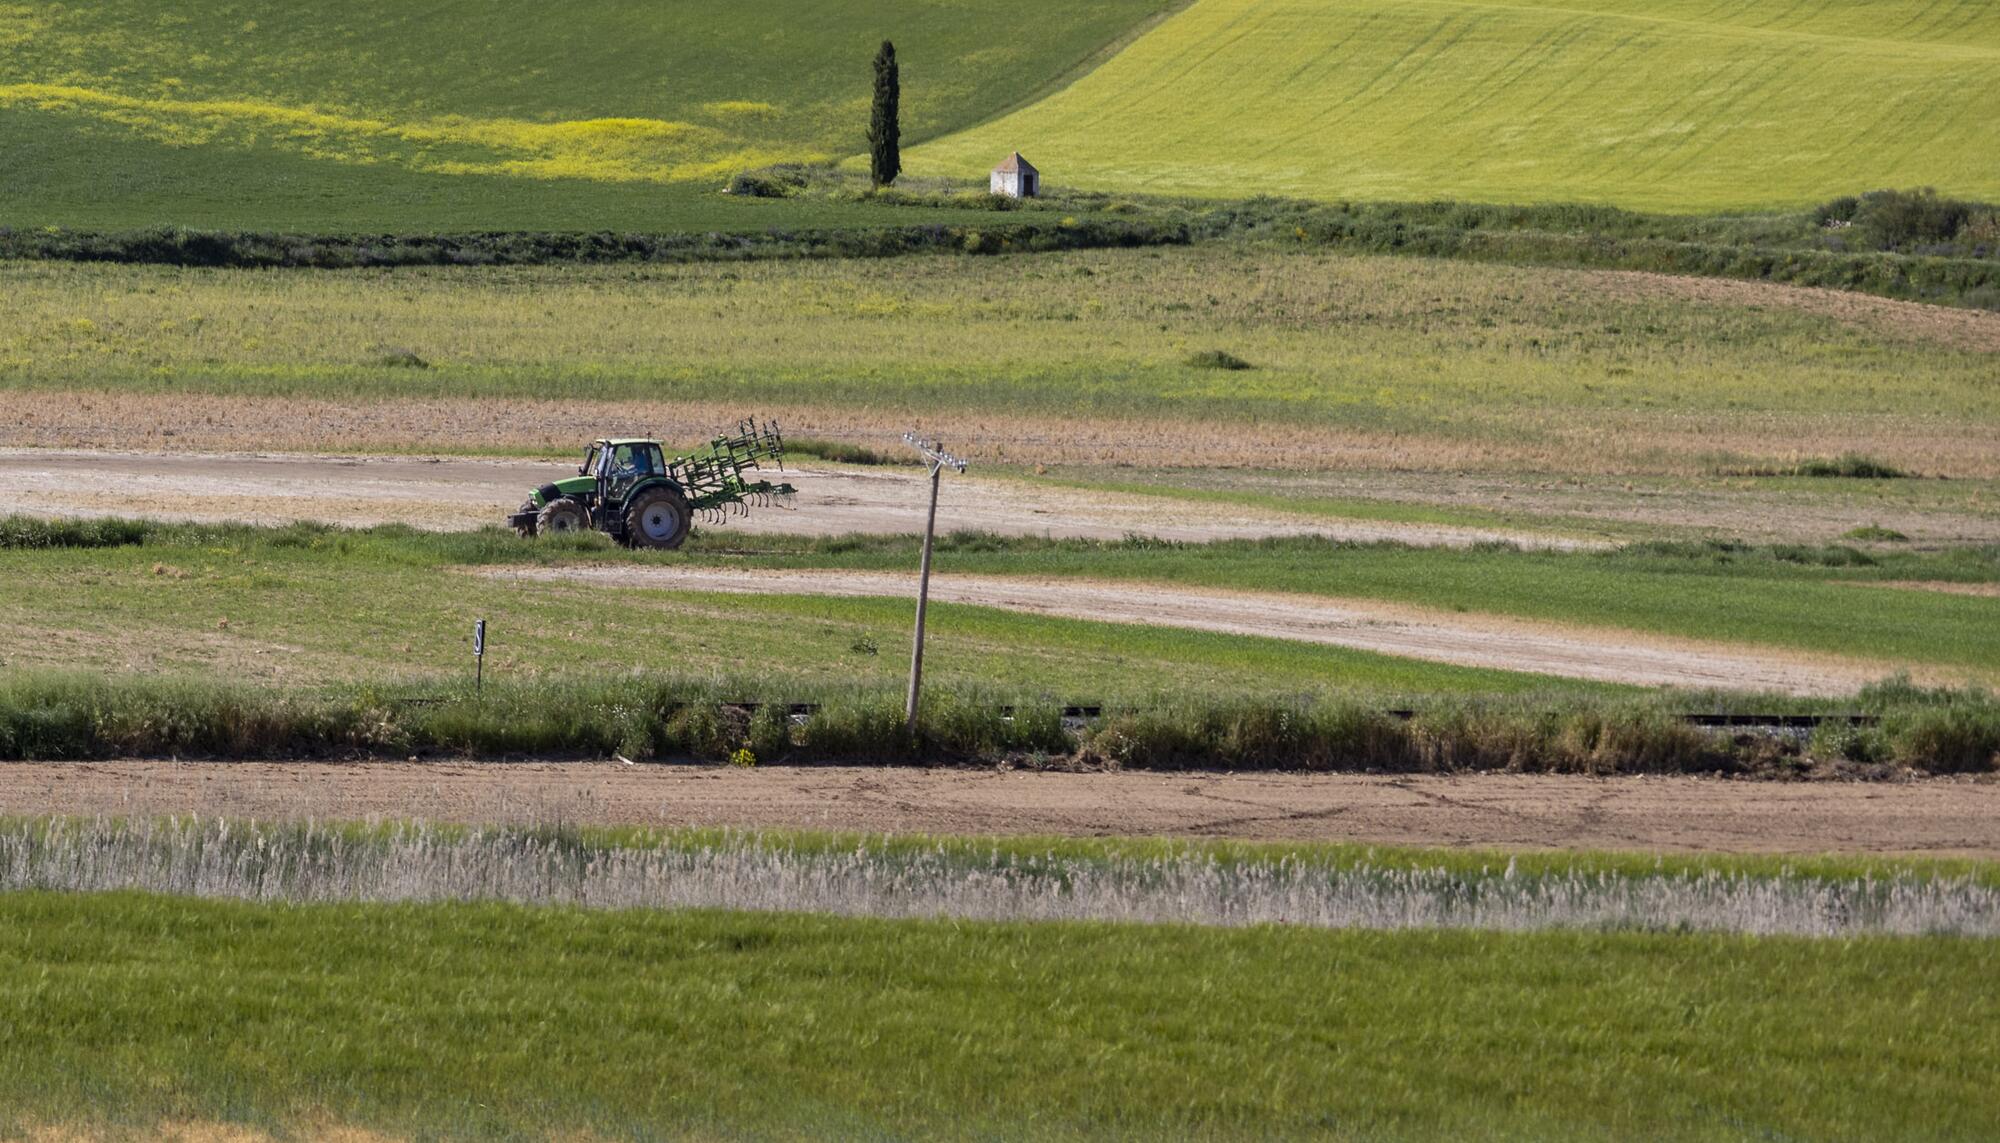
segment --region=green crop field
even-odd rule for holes
[[[903,137],[912,142],[967,126],[1047,89],[1166,6],[1163,0],[1086,0],[1054,6],[840,0],[749,5],[707,0],[648,6],[601,0],[552,7],[525,2],[416,6],[382,0],[327,6],[275,2],[166,4],[151,0],[116,0],[84,6],[35,3],[0,6],[0,226],[52,223],[107,227],[167,224],[316,230],[474,228],[670,230],[772,226],[772,213],[714,195],[732,172],[773,162],[835,159],[864,149],[873,51],[892,36],[904,57]],[[786,213],[786,225],[868,221],[882,212]]]
[[[525,3],[414,8],[378,0],[340,6],[118,0],[86,6],[31,2],[0,8],[0,225],[191,226],[319,231],[477,229],[753,230],[771,226],[864,226],[896,218],[894,209],[865,203],[732,201],[714,193],[732,173],[772,163],[847,160],[863,151],[871,53],[884,36],[896,40],[903,63],[903,133],[912,172],[975,180],[1012,148],[1026,149],[1053,182],[1107,190],[1304,197],[1606,202],[1684,212],[1803,204],[1876,186],[1933,184],[1953,193],[2000,195],[1990,155],[2000,142],[2000,21],[1987,6],[1934,0],[1748,7],[1693,0],[1522,5],[1416,0],[1102,0],[1038,7],[977,2],[785,3],[751,8],[710,0],[644,8],[600,0],[554,9]]]
[[[1006,924],[466,905],[282,905],[120,895],[0,895],[0,1133],[139,1134],[163,1120],[315,1135],[349,1125],[415,1137],[542,1136],[1131,1138],[1532,1136],[1536,1138],[1979,1137],[2000,1113],[1988,1077],[1999,1063],[1983,1012],[1996,943],[1944,937],[1829,941],[1704,935],[1317,931],[1088,924]]]
[[[1727,4],[1706,0],[1607,0],[1518,4],[1452,0],[1199,0],[1060,93],[1008,116],[916,149],[912,171],[967,176],[985,170],[995,153],[1021,148],[1056,185],[1232,196],[1260,192],[1306,198],[1419,199],[1438,197],[1514,202],[1582,201],[1686,212],[1800,205],[1880,186],[1924,185],[1993,198],[2000,187],[2000,8],[1961,0],[1835,0],[1829,3]]]

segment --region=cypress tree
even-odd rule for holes
[[[879,187],[892,184],[900,172],[899,127],[899,105],[900,95],[899,72],[893,44],[885,39],[874,61],[874,86],[872,110],[868,134],[871,156],[871,173],[874,184]]]

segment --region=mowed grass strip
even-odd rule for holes
[[[2000,1115],[1988,1077],[2000,1063],[1982,1008],[2000,943],[1949,939],[1794,940],[1666,935],[1391,933],[869,921],[714,913],[591,912],[482,905],[289,907],[138,896],[0,896],[0,1009],[8,1012],[0,1093],[7,1128],[132,1129],[164,1120],[223,1120],[276,1131],[347,1123],[400,1134],[986,1135],[1011,1138],[1310,1135],[1379,1138],[1522,1134],[1547,1137],[1883,1136],[1970,1139]]]
[[[2000,192],[2000,174],[1989,159],[2000,141],[2000,16],[1991,6],[1943,0],[1838,1],[1805,5],[1719,5],[1707,0],[1605,0],[1527,5],[1453,0],[1199,0],[1073,85],[1012,115],[914,150],[914,171],[970,177],[1010,147],[1022,147],[1053,182],[1094,188],[1234,195],[1257,192],[1312,198],[1611,203],[1631,207],[1686,212],[1800,205],[1872,187],[1928,184],[1989,199]]]
[[[2000,475],[1989,437],[2000,420],[2000,318],[1968,314],[1933,323],[1928,308],[1859,299],[1831,313],[1818,293],[1770,288],[1738,299],[1693,297],[1673,278],[1210,248],[1088,252],[1004,260],[957,258],[628,268],[440,269],[302,275],[16,262],[0,273],[0,390],[317,399],[336,392],[349,402],[455,398],[714,404],[805,412],[825,420],[950,415],[985,442],[979,461],[1050,460],[1033,445],[1057,419],[1084,418],[1154,437],[1172,431],[1183,463],[1243,463],[1243,450],[1294,438],[1301,467],[1457,467],[1480,460],[1561,471],[1587,466],[1679,471],[1857,452],[1923,475]],[[473,425],[420,427],[469,447],[550,446],[549,426],[535,419],[487,418]],[[1255,368],[1223,371],[1198,365],[1203,351],[1227,350]],[[141,441],[153,425],[93,423],[92,432]],[[1154,441],[1150,464],[1177,462]],[[666,436],[702,436],[690,427],[664,425]],[[1013,421],[1034,420],[1034,431],[1008,435]],[[1096,448],[1117,457],[1115,430]],[[285,440],[314,438],[306,423]]]
[[[480,8],[470,35],[467,12],[371,0],[330,9],[271,2],[166,4],[153,0],[118,0],[83,10],[48,4],[10,6],[0,17],[9,68],[0,78],[0,150],[34,157],[6,203],[7,222],[124,227],[168,224],[297,230],[466,228],[663,230],[702,225],[703,204],[693,196],[628,194],[620,186],[697,182],[709,196],[735,171],[776,162],[828,160],[864,150],[873,51],[887,37],[903,51],[902,128],[909,143],[969,125],[1039,93],[1170,5],[1163,0],[1088,0],[1043,11],[1003,6],[784,0],[752,9],[718,0],[639,9],[613,0],[585,0],[561,10],[510,0]]]

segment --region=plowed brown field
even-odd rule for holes
[[[998,835],[1173,836],[1536,849],[1565,848],[1678,852],[1925,854],[2000,857],[2000,781],[1949,778],[1906,783],[1773,783],[1674,777],[1587,778],[1540,775],[1399,776],[1175,773],[1070,773],[862,767],[727,767],[606,763],[301,763],[120,761],[97,763],[25,763],[0,765],[0,814],[220,814],[271,820],[422,819],[473,823],[554,822]]]

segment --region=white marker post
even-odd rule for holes
[[[473,650],[475,657],[475,688],[477,694],[483,692],[483,658],[485,650],[487,621],[483,619],[475,620],[473,635]]]
[[[917,727],[929,579],[937,504],[942,469],[949,467],[962,474],[967,467],[965,462],[944,451],[938,443],[921,437],[913,432],[904,434],[904,441],[914,447],[925,457],[930,469],[930,498],[920,566],[920,580],[914,632],[911,670],[906,705],[906,729],[913,735]]]

